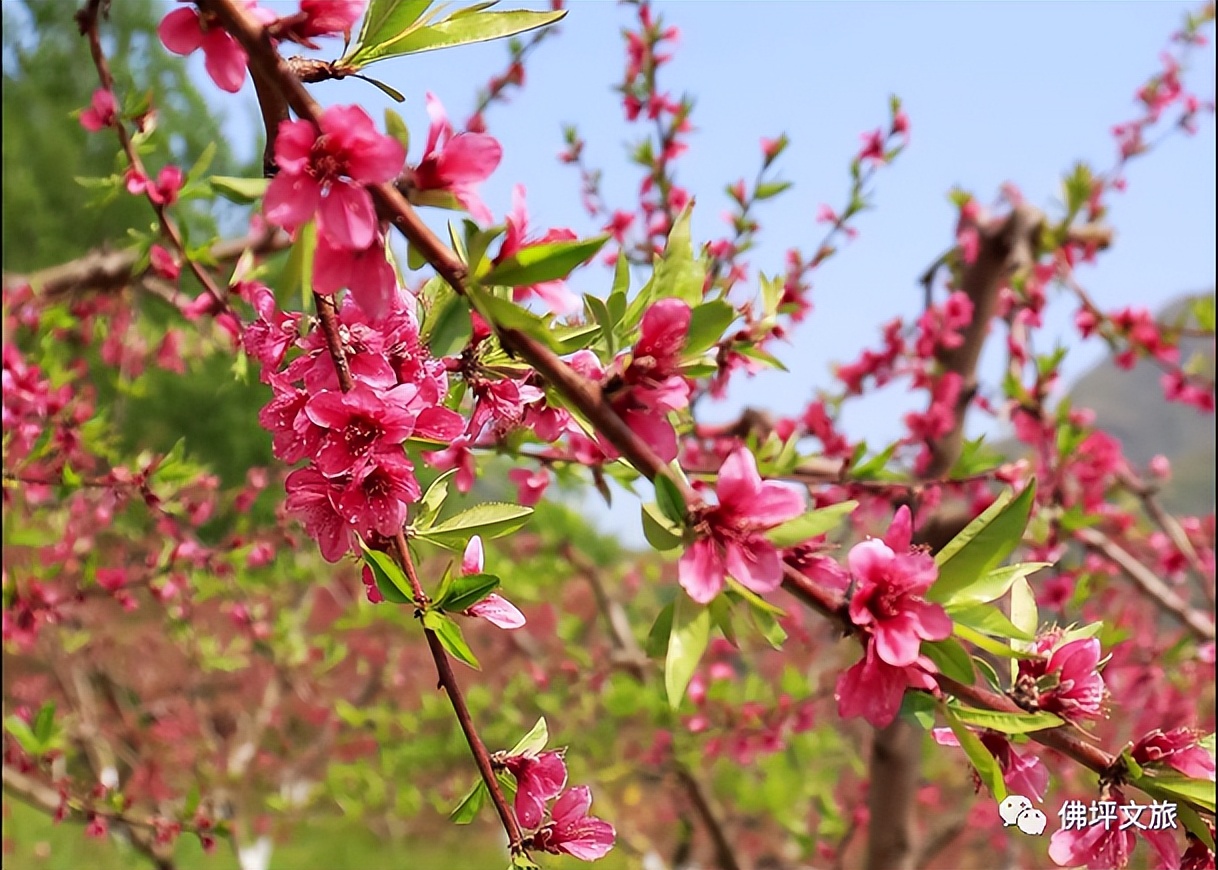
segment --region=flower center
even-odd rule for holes
[[[369,420],[357,418],[353,420],[344,428],[343,435],[344,441],[353,455],[365,453],[376,439],[380,433],[379,427]]]
[[[316,140],[312,148],[309,170],[312,176],[321,182],[334,182],[347,175],[347,160],[344,152],[330,136],[323,135]]]

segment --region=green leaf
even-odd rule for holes
[[[987,604],[974,604],[965,606],[950,605],[946,609],[953,622],[992,636],[1029,641],[1033,640],[1035,636],[1014,625],[999,609]]]
[[[371,0],[363,20],[355,46],[355,52],[339,63],[348,62],[364,48],[387,44],[411,31],[419,25],[419,20],[432,5],[433,0]]]
[[[222,176],[211,176],[208,181],[211,187],[215,193],[234,203],[245,205],[255,203],[263,197],[269,183],[269,179],[261,178],[246,178]]]
[[[553,242],[526,247],[496,265],[481,279],[481,283],[488,286],[529,286],[545,282],[567,278],[572,271],[595,256],[611,236],[603,235],[591,239]]]
[[[400,143],[405,151],[409,150],[410,137],[408,128],[405,122],[398,113],[391,108],[386,108],[385,113],[385,122],[386,132],[393,138]]]
[[[736,349],[740,354],[763,363],[770,367],[786,372],[788,371],[787,367],[779,360],[771,354],[757,347],[741,346]]]
[[[442,474],[431,483],[420,501],[420,506],[412,525],[416,531],[426,530],[432,526],[449,494],[448,482],[456,473],[458,469],[454,468]]]
[[[660,610],[650,630],[644,645],[644,651],[649,658],[659,658],[666,653],[671,633],[675,606],[675,602],[671,602]],[[684,595],[683,591],[677,594]]]
[[[784,192],[792,186],[792,182],[763,182],[757,186],[754,194],[754,198],[759,201],[771,198]]]
[[[918,692],[906,692],[903,697],[899,714],[903,719],[910,720],[917,724],[925,731],[930,731],[934,727],[935,719],[936,701],[926,693]]]
[[[397,604],[414,604],[413,594],[408,581],[400,566],[386,553],[369,549],[361,539],[361,547],[364,553],[364,560],[373,574],[378,589],[387,601]]]
[[[545,717],[541,717],[529,732],[508,751],[509,756],[525,755],[534,756],[541,752],[546,746],[549,740],[548,727]]]
[[[47,702],[41,707],[34,720],[32,729],[36,738],[45,745],[50,742],[54,732],[54,719],[56,708],[54,702]]]
[[[973,663],[977,670],[981,672],[987,683],[994,689],[999,692],[1004,691],[996,670],[992,664],[987,660],[978,656],[971,656]]]
[[[1010,593],[1010,611],[1012,624],[1027,635],[1034,637],[1039,626],[1039,615],[1035,597],[1026,578],[1019,578],[1013,583]],[[1030,644],[1017,639],[1012,639],[1011,648],[1018,650],[1030,650]],[[1017,676],[1017,663],[1011,661],[1011,678],[1013,683]]]
[[[975,678],[971,657],[959,642],[949,637],[943,640],[931,642],[925,640],[921,646],[921,652],[935,664],[941,673],[950,678],[966,685],[973,685]]]
[[[298,231],[297,236],[289,252],[277,291],[284,293],[288,299],[297,294],[301,301],[302,308],[307,311],[311,302],[313,268],[317,237],[316,225],[314,221],[310,221]],[[284,300],[280,298],[280,305],[284,306]]]
[[[982,781],[986,784],[995,800],[1000,802],[1006,798],[1007,793],[998,762],[982,743],[979,737],[960,721],[946,704],[941,704],[940,709],[945,719]]]
[[[729,576],[727,579],[728,593],[745,601],[750,607],[756,611],[764,612],[777,617],[785,616],[785,610],[767,601],[759,595],[741,584],[736,579]]]
[[[501,585],[500,577],[484,573],[477,574],[462,575],[455,578],[443,598],[434,602],[434,606],[453,613],[460,613],[487,597]]]
[[[5,729],[14,737],[25,752],[31,755],[37,756],[42,754],[42,745],[29,725],[21,718],[14,714],[5,718],[4,723]]]
[[[787,637],[786,633],[775,615],[768,611],[754,608],[749,612],[758,630],[770,646],[776,650],[781,650]]]
[[[566,11],[542,12],[517,10],[502,12],[484,12],[476,15],[452,16],[431,26],[415,28],[387,41],[375,42],[370,38],[368,46],[360,48],[348,61],[354,65],[364,66],[375,61],[433,50],[486,41],[516,35],[556,22],[566,15]]]
[[[684,498],[675,482],[666,475],[661,474],[655,478],[654,483],[658,507],[661,513],[679,528],[684,526],[687,516],[687,508]]]
[[[466,301],[451,291],[440,296],[425,317],[421,333],[432,356],[438,358],[454,354],[465,347],[472,333],[472,324],[468,307]]]
[[[777,547],[784,548],[797,545],[811,538],[824,534],[838,526],[842,520],[856,509],[859,502],[851,500],[807,512],[770,530],[766,535],[767,539]]]
[[[473,669],[480,670],[480,664],[465,640],[458,624],[451,618],[437,610],[429,610],[423,616],[424,626],[435,634],[447,652],[455,658]]]
[[[985,651],[998,656],[1014,660],[1039,658],[1034,654],[1013,648],[997,640],[959,623],[955,623],[952,633],[957,637]],[[1015,671],[1015,662],[1012,662],[1012,670]]]
[[[1211,852],[1215,851],[1215,841],[1209,827],[1192,807],[1186,804],[1178,804],[1177,809],[1178,817],[1188,831],[1198,838]]]
[[[977,728],[988,729],[1007,734],[1024,734],[1064,725],[1063,720],[1048,712],[1030,712],[1012,713],[973,708],[953,704],[951,708],[954,715],[962,722]]]
[[[1052,565],[1046,562],[1021,563],[994,569],[951,596],[951,605],[964,605],[986,603],[1005,596],[1015,581]],[[928,600],[936,600],[933,595],[928,595]],[[929,591],[934,592],[935,586]]]
[[[1211,813],[1215,813],[1215,785],[1213,781],[1193,778],[1173,770],[1153,773],[1149,771],[1140,779],[1134,783],[1142,788],[1150,786],[1173,797],[1189,801],[1205,809]]]
[[[485,781],[479,779],[449,815],[450,820],[458,825],[466,825],[474,820],[489,794]]]
[[[402,93],[386,83],[380,80],[364,75],[355,75],[354,78],[360,79],[369,83],[376,87],[392,99],[399,103],[404,103],[407,99]]]
[[[674,526],[661,512],[657,504],[652,501],[641,505],[642,526],[645,539],[655,549],[660,552],[664,552],[675,549],[681,546],[683,541],[679,528]]]
[[[598,297],[589,294],[585,296],[585,307],[590,319],[600,328],[601,336],[605,351],[609,357],[615,356],[619,346],[616,330],[616,321],[609,310],[607,303]]]
[[[734,307],[723,299],[717,299],[692,308],[690,323],[682,353],[682,358],[690,358],[698,355],[715,345],[738,315]]]
[[[185,180],[184,185],[188,185],[199,180],[207,171],[214,160],[217,150],[217,143],[213,141],[207,144],[200,156],[187,173]]]
[[[720,595],[713,599],[708,606],[710,610],[714,625],[719,628],[723,635],[734,648],[739,646],[732,620],[731,597],[724,595]]]
[[[670,707],[674,710],[678,709],[688,686],[709,643],[711,616],[708,608],[695,602],[684,594],[679,594],[675,602],[665,666],[665,685]]]
[[[661,260],[656,266],[653,277],[656,298],[678,298],[693,306],[701,302],[706,275],[702,264],[695,258],[691,240],[690,221],[693,204],[692,199],[677,217],[670,232]]]
[[[1015,500],[1011,501],[1009,493],[1005,493],[963,530],[936,555],[935,561],[939,568],[939,578],[926,595],[929,600],[945,603],[953,601],[954,597],[981,580],[1011,554],[1021,541],[1035,497],[1034,479]]]
[[[472,507],[459,513],[425,531],[417,532],[417,538],[451,550],[463,549],[472,535],[478,534],[487,539],[494,539],[511,533],[524,526],[533,512],[533,508],[507,503],[489,502]]]

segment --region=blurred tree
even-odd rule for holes
[[[81,208],[82,190],[75,178],[109,176],[117,171],[113,138],[89,135],[72,113],[87,106],[97,85],[86,42],[79,36],[72,3],[23,0],[3,3],[3,206],[9,218],[3,222],[3,268],[7,271],[29,271],[66,261],[102,244],[124,245],[129,227],[147,228],[153,217],[143,197],[120,197],[100,208]],[[232,155],[221,135],[219,120],[189,77],[185,62],[162,49],[155,31],[161,8],[149,0],[128,0],[114,5],[106,41],[121,104],[135,93],[135,80],[157,89],[157,123],[162,132],[146,162],[155,169],[172,160],[188,167],[210,142],[218,145],[213,171],[234,174]],[[205,228],[202,208],[188,222]]]

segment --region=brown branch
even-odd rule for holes
[[[155,213],[163,234],[188,266],[203,288],[224,311],[233,312],[224,293],[204,268],[189,255],[179,228],[169,215],[165,205],[154,200],[149,189],[145,191],[147,200]],[[98,19],[104,0],[91,0],[75,15],[81,34],[86,37],[101,85],[104,89],[114,92],[114,80],[101,44]],[[122,120],[117,117],[112,125],[118,137],[130,169],[152,182]]]
[[[157,846],[152,832],[161,828],[162,819],[117,811],[105,806],[93,806],[70,796],[64,804],[64,819],[79,823],[89,823],[95,817],[102,817],[113,823],[124,825],[128,830],[133,847],[152,862],[158,870],[176,870],[171,849],[167,851]],[[55,816],[61,810],[61,798],[57,789],[6,764],[2,768],[2,781],[4,793],[26,805]],[[183,824],[182,829],[197,832],[197,828]]]
[[[3,277],[3,286],[6,292],[25,284],[30,285],[39,297],[48,301],[54,301],[65,295],[87,291],[110,292],[124,288],[139,276],[134,271],[139,258],[135,250],[110,251],[102,249],[93,251],[77,259],[26,275],[8,274]],[[219,242],[211,248],[210,257],[220,264],[236,260],[247,250],[257,254],[269,253],[285,249],[290,246],[291,240],[284,231],[272,229],[245,237]]]
[[[1148,515],[1160,528],[1191,567],[1200,590],[1206,598],[1212,611],[1215,605],[1215,590],[1213,570],[1206,567],[1201,560],[1187,533],[1176,518],[1166,511],[1158,497],[1156,487],[1146,483],[1126,468],[1118,473],[1122,482],[1142,503],[1144,509]]]
[[[740,870],[741,866],[735,856],[733,849],[701,783],[684,765],[677,765],[676,773],[692,803],[696,812],[711,835],[714,844],[717,864],[720,870]]]
[[[1150,600],[1163,611],[1171,615],[1185,625],[1194,636],[1203,641],[1215,640],[1215,623],[1198,609],[1192,607],[1149,569],[1105,534],[1093,528],[1082,528],[1074,531],[1074,537],[1089,548],[1100,554],[1119,567]]]

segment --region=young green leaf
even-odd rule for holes
[[[924,641],[921,646],[921,652],[935,664],[941,673],[950,678],[966,685],[973,685],[975,676],[971,657],[959,642],[950,637],[939,641]]]
[[[657,503],[662,514],[679,528],[684,526],[687,516],[687,508],[684,498],[675,482],[666,475],[658,475],[654,481]]]
[[[650,630],[644,645],[644,651],[649,658],[659,658],[666,654],[672,627],[675,606],[675,602],[670,602],[660,610]]]
[[[387,554],[369,549],[361,540],[361,546],[364,552],[364,560],[372,572],[378,589],[386,601],[397,604],[413,604],[413,596],[408,581],[400,567]]]
[[[987,604],[974,604],[965,606],[950,605],[945,609],[955,623],[992,636],[1025,641],[1030,641],[1035,637],[1010,621],[999,609]]]
[[[657,504],[652,501],[641,505],[642,526],[645,539],[655,549],[660,552],[665,552],[681,546],[683,541],[679,528],[669,521],[661,512]]]
[[[533,512],[532,508],[506,503],[488,502],[465,510],[426,530],[416,533],[417,538],[451,550],[463,549],[472,535],[477,534],[487,539],[493,539],[512,533],[525,525]]]
[[[988,787],[995,800],[1000,802],[1006,798],[1007,794],[1000,767],[997,761],[975,734],[955,716],[948,705],[940,704],[940,710],[983,783]]]
[[[533,756],[541,752],[546,746],[549,740],[548,727],[545,717],[541,717],[524,737],[513,746],[508,752],[508,756],[527,755]]]
[[[485,781],[479,779],[452,811],[449,816],[450,820],[457,825],[465,825],[471,823],[475,818],[489,794]]]
[[[665,666],[665,685],[670,707],[675,710],[680,706],[686,690],[709,643],[711,616],[708,608],[695,602],[681,593],[675,601],[671,630]]]
[[[437,610],[428,610],[423,617],[424,626],[435,634],[446,651],[455,658],[473,669],[480,670],[480,664],[465,640],[458,624],[451,618]]]
[[[1045,712],[1025,713],[1012,713],[973,708],[955,704],[951,708],[954,715],[963,723],[979,728],[988,729],[1008,734],[1023,734],[1060,726],[1065,723],[1053,714]]]
[[[432,526],[449,494],[448,482],[458,471],[454,468],[442,474],[433,481],[421,498],[418,511],[412,524],[415,530],[425,530]]]
[[[966,605],[987,603],[1004,597],[1017,580],[1028,576],[1053,564],[1045,562],[1020,563],[995,569],[953,593],[945,588],[938,591],[938,584],[931,589],[930,593],[948,594],[952,605]],[[928,594],[928,600],[938,600],[934,594]]]
[[[212,176],[207,180],[215,193],[234,203],[244,205],[253,203],[262,198],[269,184],[269,180],[261,178],[245,178],[222,176]]]
[[[500,586],[500,578],[494,575],[483,573],[463,575],[455,577],[444,597],[434,602],[434,606],[452,613],[460,613],[487,597]]]
[[[566,16],[566,11],[544,12],[516,10],[501,12],[484,12],[473,15],[454,15],[429,26],[412,28],[378,43],[370,37],[367,44],[350,57],[349,63],[362,66],[384,59],[497,39],[523,33],[555,22]]]
[[[726,301],[718,299],[697,306],[692,309],[690,323],[685,343],[682,349],[682,358],[690,358],[695,357],[715,345],[738,315],[734,307]]]
[[[1020,495],[1011,502],[1009,495],[999,498],[963,530],[936,555],[935,561],[939,568],[939,578],[927,595],[928,600],[947,603],[974,584],[983,581],[986,575],[1006,559],[1021,542],[1035,497],[1035,482],[1031,481]]]
[[[851,500],[807,512],[772,529],[766,535],[770,542],[781,548],[791,547],[832,530],[858,506],[858,502]]]
[[[524,248],[495,266],[480,280],[485,286],[527,286],[567,278],[572,271],[594,257],[609,239],[607,234],[590,239],[552,242]]]

